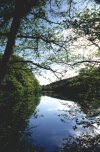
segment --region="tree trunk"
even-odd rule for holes
[[[7,70],[7,66],[9,62],[10,58],[13,53],[13,48],[15,44],[16,36],[18,32],[20,25],[21,20],[25,15],[26,14],[28,13],[35,2],[36,1],[30,0],[32,1],[24,0],[16,0],[15,3],[15,12],[12,23],[10,31],[8,37],[8,39],[5,51],[4,52],[4,56],[3,54],[2,60],[0,64],[0,85],[1,85],[3,81]]]
[[[20,26],[21,17],[18,15],[17,14],[18,10],[17,12],[18,9],[18,5],[15,11],[15,15],[12,22],[11,28],[9,33],[8,38],[7,44],[5,49],[4,54],[2,58],[2,60],[0,64],[0,85],[1,85],[3,81],[7,70],[7,66],[9,62],[10,58],[13,53],[13,48],[15,44],[16,36],[18,32],[18,30]]]

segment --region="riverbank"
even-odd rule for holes
[[[54,82],[44,86],[42,86],[42,91],[53,91],[53,92],[61,94],[66,96],[67,97],[71,97],[73,96],[74,98],[77,97],[84,95],[90,97],[94,98],[93,97],[93,95],[97,97],[98,98],[100,90],[100,68],[94,68],[90,70],[81,70],[78,76],[77,76],[70,78]]]

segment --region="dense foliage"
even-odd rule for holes
[[[23,135],[26,127],[27,125],[27,120],[29,117],[34,111],[36,107],[36,106],[39,102],[40,85],[39,84],[33,73],[30,71],[27,64],[23,64],[24,60],[20,57],[13,56],[12,59],[9,64],[7,69],[7,73],[2,85],[0,89],[0,151],[3,152],[9,151],[11,152],[16,151],[14,152],[19,152],[24,150],[24,152],[33,151],[34,151],[33,147],[27,146],[26,148]]]
[[[33,97],[37,96],[39,91],[40,91],[40,86],[37,80],[34,75],[28,67],[28,65],[24,63],[24,60],[20,57],[13,56],[7,68],[7,73],[0,90],[1,91],[0,94],[0,98],[9,104],[14,102],[18,103],[19,102],[21,104],[23,99],[23,101],[24,103],[30,101]],[[18,101],[20,101],[21,99],[21,102]]]
[[[94,68],[86,69],[86,68],[81,70],[78,76],[77,76],[70,78],[55,82],[45,86],[43,86],[43,90],[50,90],[63,94],[68,97],[72,98],[74,97],[76,98],[81,96],[91,99],[91,98],[95,98],[95,97],[99,99],[100,83],[100,68],[98,67],[99,68]]]

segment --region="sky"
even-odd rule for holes
[[[46,71],[45,76],[44,75],[42,76],[38,76],[40,75],[37,76],[36,74],[36,77],[38,80],[41,86],[42,85],[46,85],[55,81],[61,80],[60,79],[61,78],[62,79],[70,77],[72,77],[78,74],[78,72],[74,70],[70,70],[72,69],[68,70],[68,71],[64,76],[60,76],[60,78],[59,79],[55,76],[54,76],[52,72],[50,72]]]
[[[59,70],[61,74],[58,74],[59,78],[56,77],[53,73],[49,71],[45,71],[45,73],[41,73],[43,74],[41,76],[37,75],[36,76],[39,81],[41,85],[45,85],[51,83],[55,81],[57,81],[61,79],[63,79],[71,77],[78,75],[79,71],[80,68],[84,68],[84,65],[82,64],[80,65],[73,68],[73,67],[74,66],[70,67],[66,65],[66,67],[65,69],[65,65],[63,68],[62,65],[54,65],[56,66],[52,68],[57,69],[62,69],[60,70]],[[75,48],[71,47],[73,48],[74,55],[75,54],[81,57],[83,56],[83,58],[86,58],[88,60],[92,59],[91,58],[95,60],[95,59],[100,60],[94,56],[95,53],[97,49],[94,45],[86,47],[86,46],[88,43],[88,41],[84,41],[86,40],[84,38],[80,38],[77,43],[76,41],[75,44],[77,47],[78,48],[73,47]],[[66,72],[64,72],[65,70],[66,69]],[[85,43],[85,47],[84,45]],[[82,45],[84,46],[81,46]]]
[[[62,77],[61,75],[59,79],[55,76],[54,75],[52,72],[48,71],[47,71],[41,75],[36,75],[36,76],[39,81],[41,85],[45,85],[58,80],[63,79],[70,77],[72,77],[78,74],[79,68],[74,68],[76,69],[70,68],[69,67],[66,73],[63,73],[63,71],[61,71],[62,73]],[[77,48],[74,48],[76,52],[78,52],[82,55],[83,53],[86,58],[88,55],[90,56],[89,57],[93,55],[94,54],[90,54],[89,53],[91,49],[95,49],[93,50],[97,49],[93,46],[89,46],[91,47],[86,48],[86,46],[84,47],[80,46],[85,44],[89,43],[83,38],[79,39],[80,43],[78,45],[78,42],[75,42],[77,46]],[[75,7],[76,7],[77,11],[80,11],[87,7],[87,8],[91,9],[93,8],[95,3],[94,4],[94,0],[92,0],[88,2],[88,0],[87,0],[84,2],[83,0],[79,0],[78,3],[76,3]],[[62,31],[63,34],[64,32],[65,36],[68,32],[69,31]],[[56,64],[54,68],[56,69],[57,65]],[[61,67],[59,67],[59,69],[64,69]],[[76,2],[78,2],[76,1],[78,0],[73,0]],[[84,67],[83,65],[80,67]]]
[[[61,67],[59,64],[59,66],[56,64],[54,64],[53,67],[56,71],[56,69],[61,69],[58,71],[62,74],[58,75],[59,76],[59,80],[62,79],[66,78],[71,77],[78,74],[78,70],[80,69],[76,68],[74,69],[70,67],[70,69],[67,65],[65,68],[61,65]],[[36,73],[36,76],[39,81],[41,85],[45,85],[52,82],[57,81],[58,79],[54,74],[49,71],[43,71],[41,75],[39,74],[37,75]],[[72,10],[75,10],[73,11],[77,10],[78,12],[85,8],[85,7],[92,8],[93,8],[95,3],[94,4],[94,0],[74,0],[75,3],[77,3],[72,5]],[[76,51],[76,54],[79,53],[82,55],[83,53],[86,57],[87,55],[87,51],[83,51],[86,50],[86,47],[85,49],[81,47],[78,43],[79,42],[76,42],[77,48],[71,48],[75,51],[72,51],[75,53]],[[64,31],[60,31],[62,35],[67,36],[67,34],[70,32],[67,30],[62,30]],[[65,6],[67,5],[64,5],[64,0],[58,0],[62,3],[60,4],[63,4],[61,10],[62,8],[62,11],[66,9]],[[27,53],[26,53],[29,58],[30,58],[31,51],[34,51],[32,50],[27,50]],[[85,40],[81,39],[80,41],[81,45],[82,43],[86,43]],[[49,14],[50,19],[53,21],[55,21],[55,18],[50,16]],[[18,39],[17,42],[17,46],[18,46],[20,42]],[[60,18],[56,17],[56,20],[60,21]],[[64,71],[66,70],[67,72],[65,73]],[[25,44],[26,45],[27,45],[26,41]],[[60,11],[58,10],[57,10],[58,12]],[[71,11],[72,13],[74,12],[72,11]],[[89,49],[89,48],[87,49],[88,51]],[[40,63],[40,61],[37,62]],[[23,52],[25,52],[24,50]],[[45,47],[44,48],[45,50]],[[46,54],[45,55],[46,57]],[[28,57],[27,58],[28,60]],[[34,74],[34,71],[33,72]]]

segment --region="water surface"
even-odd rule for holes
[[[100,151],[100,115],[89,115],[84,112],[79,104],[73,101],[67,100],[63,100],[46,96],[42,96],[40,102],[35,111],[31,116],[29,119],[28,126],[25,131],[25,139],[27,143],[28,144],[35,145],[36,152],[49,152],[62,151],[66,151],[66,147],[70,149],[68,151],[72,150],[75,152],[75,148],[77,147],[78,151],[90,150],[89,148],[92,147],[91,150],[95,151],[95,152]]]

